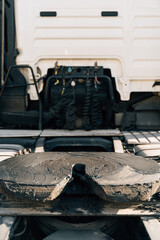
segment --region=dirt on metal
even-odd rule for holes
[[[100,152],[96,153],[74,152],[70,153],[52,152],[36,153],[20,156],[0,162],[0,191],[8,197],[12,199],[15,198],[24,200],[41,201],[52,201],[66,191],[73,182],[82,183],[91,192],[104,200],[114,202],[137,201],[145,201],[150,199],[160,186],[160,165],[152,160],[128,154],[112,153],[104,153]]]

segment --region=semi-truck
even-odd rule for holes
[[[53,239],[127,239],[158,239],[160,231],[160,224],[159,220],[160,212],[160,123],[160,0],[154,0],[79,0],[75,1],[71,0],[0,0],[0,18],[1,22],[0,39],[1,50],[0,89],[0,212],[1,220],[0,229],[3,239],[17,240],[22,239],[30,240]]]

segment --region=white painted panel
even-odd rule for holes
[[[48,68],[53,66],[58,59],[59,64],[65,63],[67,65],[93,65],[96,60],[100,66],[103,61],[103,67],[111,67],[112,74],[116,81],[116,85],[122,100],[128,100],[132,91],[160,91],[160,86],[153,87],[155,80],[160,80],[160,0],[116,0],[112,1],[108,0],[44,0],[15,0],[16,24],[17,47],[21,51],[16,60],[17,64],[29,64],[34,68],[34,72],[38,66],[41,71],[42,75],[46,74]],[[40,11],[57,11],[57,17],[40,17]],[[118,17],[101,17],[101,11],[118,11]],[[27,81],[31,81],[30,74]]]

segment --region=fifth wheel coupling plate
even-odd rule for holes
[[[15,198],[30,201],[52,201],[62,194],[74,181],[77,183],[82,183],[91,192],[104,200],[112,202],[139,201],[145,201],[150,199],[160,186],[160,165],[156,162],[152,160],[128,154],[110,153],[103,153],[74,152],[70,153],[52,152],[36,153],[18,156],[14,158],[8,159],[0,163],[0,192],[1,192],[11,199]]]

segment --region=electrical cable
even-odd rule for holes
[[[55,122],[57,127],[60,128],[64,127],[67,129],[72,130],[76,128],[76,108],[75,93],[74,89],[75,88],[71,89],[71,81],[74,79],[79,79],[79,75],[69,76],[63,76],[58,74],[55,76],[50,76],[47,80],[45,92],[45,105],[50,111],[54,116]],[[90,80],[85,75],[80,77],[86,79],[85,94],[85,102],[82,96],[83,111],[82,116],[82,128],[86,130],[91,130],[92,128],[97,129],[102,128],[103,121],[102,110],[98,92],[100,83],[97,78],[97,76],[89,76]],[[110,78],[104,75],[100,75],[99,78],[104,79],[108,85],[111,107],[114,103],[114,96],[112,83]],[[79,91],[76,95],[77,99],[79,95]],[[63,81],[67,82],[64,86]]]
[[[36,85],[33,83],[26,83],[28,84],[19,85],[21,84],[15,85],[16,84],[12,85],[8,85],[4,87],[6,88],[10,88],[19,87],[25,87],[33,85]],[[38,83],[43,80],[46,76],[45,74],[44,76],[40,77],[37,81],[36,79],[36,83]]]
[[[10,233],[9,238],[13,238],[22,236],[26,231],[27,229],[27,219],[25,218],[22,219],[21,217],[17,217],[16,221],[15,222],[13,227],[12,228]],[[18,227],[18,225],[19,225],[21,220],[23,220],[23,224],[24,226],[22,230],[23,231],[18,232],[20,233],[15,233],[15,232]]]
[[[31,66],[27,65],[12,65],[8,70],[7,74],[5,78],[4,83],[1,89],[0,94],[0,98],[2,97],[4,90],[6,86],[6,85],[10,72],[14,69],[22,68],[25,69],[25,68],[30,69],[31,73],[33,78],[34,84],[38,98],[39,102],[39,130],[42,130],[42,103],[40,95],[36,81],[36,79],[34,73],[34,72]]]

